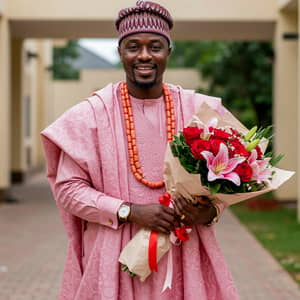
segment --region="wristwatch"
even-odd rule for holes
[[[207,226],[211,226],[217,223],[220,217],[220,210],[218,206],[216,204],[212,203],[212,205],[215,209],[216,211],[216,215],[212,220],[205,224]]]
[[[123,223],[126,222],[127,222],[127,220],[130,214],[131,210],[130,203],[123,203],[119,208],[117,213],[119,221]]]

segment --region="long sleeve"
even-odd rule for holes
[[[59,205],[72,214],[82,219],[110,227],[114,229],[118,228],[117,212],[120,206],[123,202],[122,200],[109,196],[98,191],[91,186],[91,181],[88,174],[69,156],[65,152],[61,151],[56,180],[54,188]]]

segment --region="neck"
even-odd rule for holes
[[[163,93],[163,86],[161,81],[159,84],[155,84],[153,87],[145,88],[139,87],[128,81],[126,83],[127,85],[129,94],[136,98],[141,99],[152,99],[159,98]]]

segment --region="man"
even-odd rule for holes
[[[163,77],[168,57],[171,53],[170,40],[170,30],[174,24],[168,11],[156,3],[145,1],[138,1],[135,7],[121,10],[115,25],[119,33],[119,53],[126,76],[126,82],[109,85],[81,103],[72,108],[46,129],[42,133],[48,168],[48,177],[70,241],[64,273],[60,298],[65,300],[138,299],[233,300],[238,298],[233,282],[215,239],[213,226],[207,226],[216,221],[217,216],[222,207],[206,205],[195,207],[183,198],[175,199],[175,209],[159,205],[158,199],[165,191],[162,179],[163,173],[163,162],[167,141],[187,123],[201,102],[206,101],[217,102],[214,98],[193,93],[169,84],[163,84]],[[167,261],[166,255],[160,260],[157,273],[153,272],[143,283],[121,271],[118,259],[122,249],[142,226],[161,233],[169,233],[180,221],[193,227],[189,241],[173,248],[174,273],[172,288],[162,293]]]

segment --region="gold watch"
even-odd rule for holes
[[[127,222],[127,220],[130,214],[131,210],[130,203],[123,203],[119,208],[117,213],[119,221],[123,223],[126,222]]]

